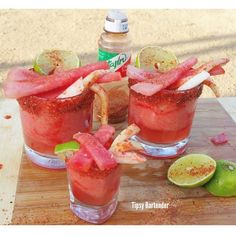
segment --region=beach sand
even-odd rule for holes
[[[200,62],[205,62],[215,58],[228,57],[231,61],[225,68],[227,74],[216,77],[215,81],[218,86],[222,96],[236,96],[236,10],[127,10],[129,21],[130,34],[133,40],[133,60],[138,50],[147,45],[157,45],[174,51],[181,60],[190,56],[197,56]],[[25,66],[30,67],[35,56],[45,49],[62,49],[76,51],[80,56],[83,64],[97,61],[97,42],[100,35],[103,30],[103,25],[107,10],[81,10],[0,10],[0,81],[4,80],[9,69],[15,66]],[[212,97],[214,96],[210,89],[205,88],[202,97]]]

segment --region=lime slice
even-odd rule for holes
[[[168,180],[175,184],[182,187],[187,187],[191,188],[201,186],[207,182],[211,179],[216,169],[216,163],[214,159],[213,159],[209,156],[202,154],[190,154],[180,158],[171,165],[168,171]]]
[[[221,160],[217,161],[216,171],[213,177],[205,186],[208,191],[215,196],[219,196],[226,197],[236,196],[236,163],[234,162],[229,161],[225,160]]]
[[[74,68],[79,67],[81,64],[79,57],[74,53],[70,51],[60,50],[46,50],[36,57],[36,58],[33,66],[35,71],[41,74],[47,75],[51,73],[58,67],[60,67],[64,69],[64,70],[68,70]]]
[[[78,151],[80,148],[80,144],[78,142],[74,141],[70,141],[68,142],[56,145],[54,151],[54,153],[62,159],[65,160],[67,158],[69,158],[73,156],[74,152]]]
[[[164,72],[176,67],[178,63],[178,60],[176,56],[173,52],[169,51],[157,46],[149,46],[142,48],[139,52],[136,57],[136,67],[146,69],[152,69],[157,68],[160,72]]]

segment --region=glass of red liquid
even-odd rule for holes
[[[182,154],[185,150],[188,142],[198,98],[202,92],[202,84],[191,89],[182,91],[174,90],[163,90],[151,96],[145,96],[130,89],[129,106],[129,111],[128,120],[129,124],[134,123],[140,127],[140,131],[137,136],[133,137],[133,138],[141,143],[145,150],[145,154],[153,157],[168,158],[172,158]],[[129,80],[129,86],[133,85],[136,82]]]
[[[79,131],[84,132],[90,132],[92,128],[93,106],[94,94],[91,90],[87,90],[77,96],[66,98],[58,98],[45,95],[29,96],[18,99],[18,102],[20,106],[20,112],[25,144],[25,150],[28,157],[32,162],[42,167],[53,169],[60,169],[65,168],[65,163],[54,155],[54,147],[59,143],[63,143],[71,140],[74,134]]]
[[[74,214],[80,218],[88,222],[96,224],[101,224],[110,218],[115,211],[117,206],[117,199],[119,190],[120,180],[120,168],[119,164],[109,170],[105,170],[101,171],[94,162],[93,166],[87,171],[81,170],[80,165],[80,160],[75,156],[67,161],[67,172],[69,185],[70,203],[70,207]]]

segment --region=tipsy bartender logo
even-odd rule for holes
[[[147,201],[143,202],[131,202],[131,208],[137,210],[154,209],[168,209],[170,204],[171,203],[159,202],[150,202]]]
[[[121,53],[112,58],[107,61],[109,65],[111,70],[114,71],[115,71],[119,70],[122,66],[128,62],[131,56],[131,53]]]

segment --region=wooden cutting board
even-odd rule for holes
[[[123,173],[121,183],[118,208],[114,215],[105,224],[236,224],[236,198],[225,198],[213,197],[203,188],[188,189],[180,188],[171,184],[166,178],[168,166],[175,160],[150,160],[142,165],[131,166],[127,165],[122,166]],[[36,166],[29,161],[24,154],[22,159],[12,223],[15,224],[87,224],[75,216],[69,209],[69,199],[67,187],[66,175],[66,171],[51,171]],[[236,124],[229,116],[218,102],[214,99],[200,99],[198,105],[191,135],[191,140],[188,146],[186,153],[205,153],[217,159],[221,159],[236,160]],[[150,203],[169,203],[168,209],[151,209],[137,210],[132,207],[132,202],[141,203],[149,202]],[[215,147],[208,138],[224,131],[229,135],[229,143]],[[117,126],[118,131],[125,128],[125,123]]]

